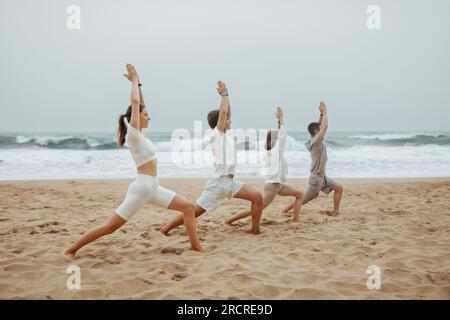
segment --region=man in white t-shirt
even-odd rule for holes
[[[251,206],[252,226],[250,232],[253,234],[260,234],[260,222],[263,205],[262,195],[256,190],[235,178],[236,156],[236,149],[233,137],[227,134],[231,124],[231,110],[228,97],[228,90],[226,86],[223,82],[219,81],[217,90],[221,98],[220,109],[208,112],[208,123],[213,130],[211,140],[212,147],[214,158],[214,173],[213,178],[209,179],[201,195],[196,201],[195,214],[197,217],[206,212],[213,212],[222,203],[225,198],[237,198],[251,201]],[[183,223],[183,216],[180,215],[161,229],[162,233],[167,235],[169,231]]]

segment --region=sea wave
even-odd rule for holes
[[[17,135],[0,135],[0,149],[33,148],[55,149],[68,150],[113,150],[118,148],[116,144],[116,137],[112,135],[105,135],[101,136],[77,134],[30,134],[28,135],[21,134]],[[450,145],[450,135],[439,133],[435,134],[423,133],[391,133],[369,134],[340,134],[328,133],[326,140],[326,144],[331,148],[348,148],[367,145],[391,147],[408,146],[438,145],[443,146]],[[208,143],[207,137],[189,140],[171,140],[171,134],[167,132],[162,134],[149,135],[151,139],[154,143],[157,151],[170,151],[181,148],[185,149],[201,147],[203,150]],[[300,151],[305,149],[305,144],[310,138],[306,135],[293,134],[287,136],[286,150],[291,151]],[[238,143],[238,150],[253,150],[263,148],[264,141],[260,141],[256,144],[247,141]]]

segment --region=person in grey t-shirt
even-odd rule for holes
[[[327,108],[325,103],[321,102],[319,108],[320,114],[321,112],[319,122],[313,122],[308,125],[308,130],[311,136],[310,140],[306,145],[311,157],[311,165],[310,170],[309,185],[304,197],[303,204],[307,203],[318,196],[321,190],[322,191],[327,194],[334,190],[334,207],[333,211],[323,211],[329,215],[334,216],[339,214],[339,209],[343,191],[343,186],[337,183],[326,175],[327,150],[323,141],[328,128],[328,123]],[[282,211],[286,213],[293,208],[293,204],[291,204]]]

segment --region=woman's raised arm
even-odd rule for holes
[[[131,102],[132,110],[130,122],[131,126],[140,131],[140,125],[139,121],[140,117],[140,97],[139,82],[139,78],[137,73],[135,69],[131,64],[127,64],[127,74],[123,74],[127,79],[131,81],[132,85],[131,90]]]

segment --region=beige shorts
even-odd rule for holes
[[[280,183],[265,183],[264,188],[263,196],[263,200],[264,206],[267,206],[273,201],[277,194],[282,195],[286,195],[287,191],[291,188],[290,187],[284,184]]]
[[[318,196],[320,192],[321,191],[327,194],[331,192],[337,183],[332,179],[327,176],[326,175],[322,176],[315,174],[311,174],[309,178],[309,183],[308,188],[305,193],[304,200],[306,202],[310,201]]]

